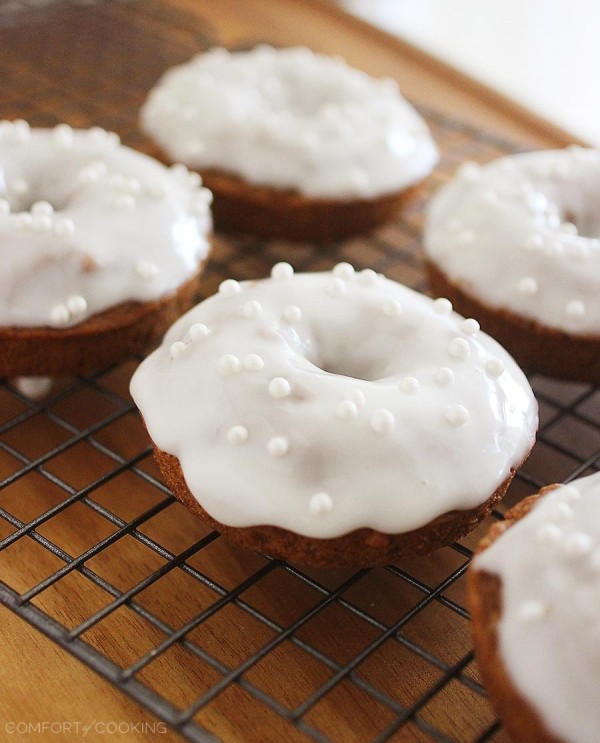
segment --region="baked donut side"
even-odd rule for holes
[[[512,480],[516,470],[511,470],[510,474],[490,497],[478,507],[464,511],[454,511],[441,515],[425,526],[400,534],[388,534],[368,528],[359,529],[340,537],[325,539],[307,537],[279,527],[267,525],[240,528],[228,526],[217,521],[208,514],[189,490],[178,459],[154,446],[154,455],[167,484],[177,499],[197,517],[205,521],[235,544],[277,558],[312,567],[358,567],[387,565],[403,558],[425,555],[462,538],[488,516],[496,503],[502,499]]]
[[[559,329],[547,327],[537,321],[520,316],[506,309],[495,308],[485,304],[454,282],[430,260],[426,259],[425,264],[430,288],[435,295],[446,296],[461,313],[478,318],[483,329],[509,350],[519,364],[527,370],[574,381],[600,384],[600,335],[573,335]]]

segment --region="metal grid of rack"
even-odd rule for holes
[[[190,740],[209,741],[227,719],[232,739],[252,739],[251,721],[259,715],[275,740],[328,740],[501,741],[505,736],[487,701],[473,660],[463,582],[473,546],[499,512],[464,540],[433,555],[374,570],[307,570],[238,549],[186,513],[166,489],[152,460],[145,431],[126,390],[134,361],[86,377],[57,381],[49,397],[39,402],[29,399],[7,380],[0,385],[0,601]],[[64,121],[77,126],[101,125],[118,131],[127,145],[145,146],[136,126],[136,112],[146,92],[162,70],[215,41],[213,30],[190,25],[184,14],[167,14],[160,2],[132,3],[81,7],[66,3],[54,15],[38,8],[26,32],[18,26],[0,31],[1,118],[25,118],[42,127]],[[265,275],[274,261],[290,260],[298,270],[319,270],[345,259],[359,268],[369,266],[418,289],[426,290],[418,248],[423,203],[429,193],[465,159],[485,160],[514,150],[509,143],[425,110],[444,157],[432,181],[395,222],[366,237],[328,245],[270,243],[220,236],[201,284],[201,295],[209,295],[226,276],[244,279]],[[537,447],[511,488],[502,510],[548,482],[568,480],[600,468],[600,392],[593,387],[531,378],[540,405],[541,428]],[[135,73],[124,55],[134,49]]]

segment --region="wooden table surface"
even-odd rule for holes
[[[454,73],[401,42],[346,16],[333,5],[313,0],[170,0],[163,2],[163,22],[171,42],[178,39],[182,61],[202,42],[241,47],[264,41],[280,44],[304,44],[318,51],[343,55],[350,63],[375,75],[395,77],[406,95],[415,103],[529,147],[565,145],[567,136]],[[0,740],[74,740],[82,737],[81,728],[60,728],[61,733],[11,735],[6,723],[46,721],[92,725],[85,738],[90,741],[111,739],[97,723],[117,722],[132,725],[120,739],[131,741],[180,739],[172,730],[151,736],[139,727],[144,723],[156,724],[157,718],[8,610],[0,606],[0,677]],[[25,117],[43,123],[56,113],[75,124],[91,125],[96,112],[89,106],[79,111],[76,100],[57,102],[66,78],[51,80],[39,47],[48,44],[47,54],[65,57],[69,50],[50,47],[60,37],[53,16],[83,25],[89,16],[90,30],[111,40],[112,26],[96,22],[108,18],[99,6],[68,8],[44,9],[42,19],[25,17],[12,28],[0,28],[0,56],[11,54],[24,79],[12,81],[12,96],[0,97],[0,118]],[[257,711],[234,697],[196,719],[223,740],[308,740],[300,730],[283,726],[272,711]],[[136,617],[122,606],[109,625],[102,623],[86,639],[103,653],[126,664],[161,639],[160,632],[136,625]],[[78,503],[63,513],[72,518],[52,519],[38,530],[73,555],[80,554],[111,532],[100,519],[91,518],[84,504]],[[39,606],[71,628],[107,602],[99,590],[91,591],[75,570],[61,590],[37,597]],[[0,554],[0,579],[22,592],[56,568],[60,561],[29,540],[26,547],[17,543]],[[66,496],[34,471],[0,494],[0,506],[16,512],[25,523]],[[226,648],[232,667],[271,638],[272,632],[250,620],[240,636],[241,612],[235,612],[217,629],[206,631],[203,646]],[[171,584],[150,597],[146,605],[178,627],[204,607],[204,601],[185,573],[169,573]],[[175,650],[156,672],[170,681],[172,703],[184,705],[204,691],[212,671],[194,664]],[[123,591],[161,563],[153,554],[138,556],[138,543],[130,537],[123,552],[90,562]],[[327,726],[342,709],[342,718],[352,718],[354,707],[362,704],[348,691],[340,688],[339,699],[312,720],[331,740],[367,740],[367,723],[358,721],[345,728],[341,722]],[[266,563],[261,557],[240,552],[217,540],[206,565],[217,567],[220,583],[229,588]],[[27,457],[35,457],[66,438],[63,430],[39,415],[35,421],[2,438]],[[125,27],[155,35],[158,72],[175,54],[160,56],[163,31],[158,4],[154,13],[145,14],[142,3],[109,3],[112,23],[117,16]],[[176,553],[209,532],[201,524],[191,523],[175,504],[151,535]],[[90,447],[56,463],[55,472],[77,489],[97,477],[107,463]],[[146,509],[157,502],[157,494],[124,481],[103,489],[97,499],[126,519],[136,512],[127,499],[142,501]],[[89,391],[88,398],[65,403],[60,414],[75,427],[87,427],[108,414],[106,399]],[[119,420],[110,432],[110,446],[128,457],[146,446],[148,440],[133,413]],[[298,659],[292,672],[295,682],[279,697],[277,671],[262,670],[271,694],[294,706],[303,694],[293,691],[313,683],[306,659]],[[458,721],[452,705],[469,704],[459,695],[441,704],[431,715],[451,739],[469,741],[476,733]],[[298,593],[285,598],[285,585],[277,595],[277,614],[282,625],[293,620],[303,599]],[[139,90],[124,102],[126,141],[143,147],[133,133],[136,123],[130,111],[143,100]],[[0,397],[1,423],[26,409],[26,403],[3,391]],[[105,384],[125,398],[131,363],[112,375]],[[382,572],[368,590],[373,607],[387,595],[387,579]],[[421,730],[410,726],[398,732],[394,740],[430,740]],[[328,642],[342,662],[352,640],[333,637]],[[404,661],[392,654],[378,659],[379,667],[393,673]],[[16,468],[14,457],[0,450],[0,477]],[[234,265],[226,240],[221,243],[216,256],[223,266]],[[405,679],[407,686],[432,682],[423,668]],[[472,719],[494,720],[483,701],[473,706]],[[469,644],[467,623],[448,641]],[[267,605],[275,599],[265,587],[256,601]],[[214,274],[203,288],[205,294],[213,289],[219,278]],[[435,581],[436,560],[422,573]],[[422,637],[445,631],[434,622]],[[141,463],[150,474],[156,474],[150,457]],[[410,601],[408,588],[392,601]],[[38,88],[27,98],[32,79],[38,80]],[[385,714],[376,705],[366,718]],[[0,521],[0,539],[11,531]],[[157,683],[148,669],[144,683]],[[252,270],[254,257],[248,257],[244,269]],[[128,69],[124,70],[121,84],[127,86]],[[287,658],[299,651],[290,644]],[[6,91],[9,83],[0,81],[0,91]],[[493,740],[505,740],[501,730]],[[110,110],[118,118],[118,106]]]

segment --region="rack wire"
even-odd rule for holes
[[[598,471],[600,460],[600,391],[588,385],[566,384],[535,376],[530,379],[540,404],[541,428],[535,451],[513,484],[501,509],[464,540],[432,555],[374,570],[308,570],[236,548],[186,512],[164,485],[152,459],[147,437],[127,391],[135,360],[84,378],[58,380],[50,396],[40,402],[27,398],[9,380],[0,384],[0,602],[191,741],[256,739],[256,719],[262,719],[261,740],[502,741],[506,738],[488,703],[473,658],[463,584],[472,549],[493,518],[538,487]],[[164,69],[219,41],[214,29],[159,1],[94,4],[55,3],[51,11],[40,3],[20,12],[21,22],[0,30],[0,118],[28,118],[33,125],[48,126],[64,121],[76,126],[100,125],[116,130],[127,144],[144,149],[145,143],[136,127],[137,111],[147,91]],[[250,238],[218,236],[213,256],[202,281],[201,296],[210,295],[222,279],[262,277],[276,260],[291,260],[298,270],[320,270],[343,260],[379,271],[421,290],[426,290],[418,248],[423,204],[429,193],[465,159],[484,161],[515,150],[511,143],[428,110],[425,114],[444,157],[433,179],[397,220],[368,236],[328,245],[260,243]]]

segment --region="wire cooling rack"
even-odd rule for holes
[[[7,381],[0,385],[0,601],[189,740],[444,741],[502,741],[507,740],[487,701],[473,658],[465,599],[465,574],[474,545],[497,513],[466,539],[431,556],[372,570],[307,570],[236,548],[188,514],[166,489],[152,459],[146,434],[128,394],[128,382],[135,365],[133,361],[84,378],[60,380],[44,401],[30,400]],[[145,143],[136,129],[136,113],[149,87],[165,68],[218,41],[213,30],[162,2],[113,2],[85,7],[72,3],[33,3],[20,13],[24,23],[0,31],[0,118],[27,118],[43,127],[64,121],[76,126],[100,125],[118,131],[127,144],[143,148]],[[443,154],[441,165],[429,184],[397,221],[366,237],[328,245],[269,243],[220,236],[200,289],[203,296],[213,293],[221,279],[263,277],[275,261],[290,260],[298,270],[323,270],[342,260],[373,268],[421,290],[426,289],[418,249],[423,201],[465,159],[484,161],[514,150],[511,144],[425,110]],[[535,450],[513,484],[502,510],[547,483],[572,479],[599,469],[600,391],[585,385],[565,384],[534,376],[531,380],[540,404],[541,430]]]

